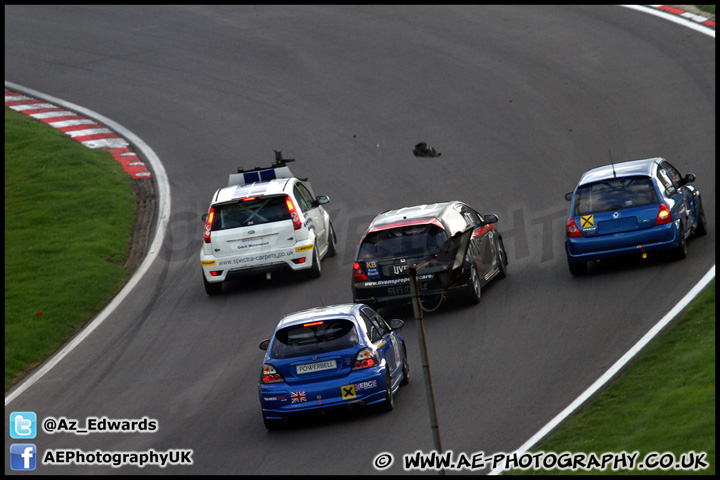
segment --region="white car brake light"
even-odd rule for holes
[[[206,243],[210,243],[211,241],[211,233],[212,225],[214,218],[214,207],[211,207],[209,214],[208,214],[205,226],[204,233],[204,242]]]
[[[291,197],[286,195],[286,201],[287,207],[292,219],[294,230],[299,230],[302,226],[297,210]]]

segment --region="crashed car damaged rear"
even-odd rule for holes
[[[443,301],[446,293],[456,293],[463,296],[474,305],[480,301],[481,289],[494,279],[506,277],[508,261],[501,234],[495,225],[498,221],[497,214],[482,215],[460,200],[439,203],[420,205],[382,212],[374,218],[361,240],[353,267],[352,278],[353,301],[379,307],[388,304],[408,303],[412,300],[408,272],[410,266],[425,263],[438,263],[438,255],[447,240],[469,229],[471,233],[466,255],[457,282],[447,288],[439,278],[431,273],[418,275],[420,297],[436,297]]]

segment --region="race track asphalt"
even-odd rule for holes
[[[164,164],[173,198],[169,226],[160,255],[129,297],[80,346],[5,409],[7,420],[11,411],[37,411],[38,417],[156,419],[160,429],[149,434],[40,434],[35,441],[40,451],[64,448],[111,451],[193,449],[193,465],[167,467],[39,466],[37,474],[374,474],[373,460],[380,452],[392,452],[396,462],[383,473],[403,474],[402,455],[433,450],[419,357],[417,329],[410,309],[391,309],[386,316],[403,318],[413,380],[399,392],[394,412],[335,415],[299,422],[284,432],[266,432],[260,416],[257,385],[263,353],[257,347],[283,314],[317,305],[350,302],[351,263],[361,234],[376,213],[392,208],[457,198],[498,217],[510,261],[508,277],[485,288],[479,306],[449,305],[424,317],[443,448],[458,452],[512,452],[596,380],[688,291],[715,262],[715,39],[646,13],[615,6],[5,6],[5,72],[6,80],[81,105],[123,125],[148,143]],[[311,180],[316,193],[331,196],[329,211],[339,236],[338,255],[324,262],[320,280],[281,275],[271,280],[232,281],[221,296],[209,298],[204,292],[198,260],[202,223],[211,196],[235,169],[273,162],[273,149],[297,159],[292,171]],[[607,162],[609,150],[615,160],[664,156],[683,172],[695,172],[709,221],[710,235],[690,241],[687,260],[613,264],[596,269],[584,278],[570,276],[562,247],[568,204],[564,198],[587,168]],[[418,159],[411,148],[422,140],[437,148],[442,157]]]

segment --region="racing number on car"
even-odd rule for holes
[[[586,216],[581,216],[581,228],[590,228],[594,227],[594,219],[593,215],[588,215]]]
[[[343,399],[354,398],[356,397],[355,387],[356,386],[352,385],[341,386],[341,395]]]

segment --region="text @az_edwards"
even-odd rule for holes
[[[158,421],[147,417],[139,419],[111,419],[107,417],[95,417],[91,416],[86,418],[84,425],[75,419],[69,419],[65,417],[53,418],[55,417],[47,417],[43,420],[42,425],[43,430],[46,434],[63,433],[71,433],[82,435],[93,433],[111,433],[115,432],[124,433],[152,433],[158,431]]]

